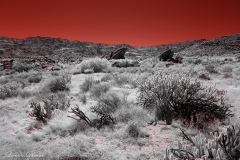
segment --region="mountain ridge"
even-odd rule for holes
[[[165,50],[170,49],[174,52],[178,54],[187,55],[205,54],[218,55],[230,53],[239,53],[240,49],[240,33],[217,37],[217,38],[207,40],[206,39],[192,40],[152,46],[133,46],[126,44],[108,44],[88,42],[83,42],[76,40],[71,41],[66,39],[35,36],[37,37],[28,37],[23,39],[11,38],[4,36],[0,36],[0,58],[15,58],[37,56],[66,56],[77,55],[81,57],[88,57],[101,56],[119,48],[123,47],[127,47],[129,55],[132,53],[137,53],[137,55],[148,56],[153,56],[159,54]]]

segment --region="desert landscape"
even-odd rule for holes
[[[123,44],[110,45],[97,43],[74,41],[59,38],[41,37],[31,37],[23,39],[17,39],[5,37],[0,37],[0,154],[0,159],[15,160],[35,159],[70,160],[144,160],[148,159],[155,160],[192,159],[235,160],[240,159],[240,48],[240,34],[232,34],[209,40],[203,39],[153,46],[144,46],[140,47]]]

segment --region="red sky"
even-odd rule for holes
[[[57,37],[72,40],[87,41],[111,44],[124,43],[137,46],[157,45],[188,40],[205,38],[206,39],[213,38],[234,33],[240,33],[240,0],[0,0],[0,36],[5,36],[17,38],[23,38],[31,36],[40,36]]]

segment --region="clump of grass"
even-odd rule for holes
[[[210,77],[208,72],[204,71],[199,71],[198,74],[198,78],[208,80],[210,80]]]
[[[93,85],[97,83],[97,81],[95,81],[92,77],[88,77],[86,78],[85,79],[85,80],[80,86],[81,91],[84,92],[84,93],[89,91]]]
[[[218,71],[216,71],[214,66],[212,65],[206,65],[205,68],[209,73],[218,73]]]
[[[127,122],[132,121],[137,122],[135,121],[142,123],[140,122],[146,123],[144,122],[150,121],[151,118],[146,110],[143,109],[138,107],[138,106],[130,104],[125,104],[121,106],[121,108],[116,111],[115,116],[118,122],[129,123]]]
[[[140,133],[141,132],[140,127],[133,123],[130,123],[127,128],[127,132],[130,137],[137,138],[139,137]]]
[[[121,75],[115,75],[113,78],[116,85],[121,86],[126,85],[124,84],[129,84],[130,82],[130,81],[129,77],[128,77]]]
[[[105,75],[101,78],[102,83],[103,82],[106,82],[111,80],[112,79],[112,75],[108,74],[107,74]]]
[[[99,98],[100,96],[108,91],[109,91],[110,87],[110,85],[106,83],[99,83],[101,84],[97,84],[93,85],[91,89],[90,88],[90,93],[92,97]]]
[[[8,83],[4,85],[0,86],[0,99],[3,99],[13,97],[18,95],[18,91],[17,91],[18,89],[23,87],[23,84],[18,82],[13,81],[13,82]]]
[[[233,70],[231,66],[226,66],[222,68],[222,72],[227,73],[231,73]]]
[[[110,65],[110,62],[106,59],[103,58],[103,59],[96,57],[97,58],[92,58],[82,61],[80,65],[79,64],[79,68],[81,72],[81,73],[85,73],[88,70],[93,70],[93,72],[102,72],[106,70]]]
[[[31,136],[32,141],[38,142],[43,140],[44,136],[40,133],[35,132],[35,134],[34,132]]]
[[[42,75],[38,73],[36,74],[31,75],[28,77],[28,81],[31,83],[39,83],[41,81],[42,77]]]
[[[105,103],[105,104],[110,106],[114,108],[119,108],[121,104],[121,102],[122,102],[120,97],[116,94],[112,92],[107,92],[107,93],[101,96],[99,100],[99,102]]]
[[[66,79],[60,76],[55,77],[51,78],[43,88],[44,91],[49,91],[55,93],[63,91],[69,91],[69,87],[68,83]]]
[[[116,112],[116,110],[120,108],[121,102],[121,100],[116,94],[109,92],[104,95],[102,95],[98,101],[97,105],[92,107],[91,108],[92,112],[97,114],[98,115],[110,115]]]
[[[81,95],[80,93],[79,99],[80,97],[80,101],[84,104],[88,103],[87,102],[87,99],[86,94],[82,93]]]
[[[224,73],[223,76],[223,78],[232,78],[232,77],[231,73]]]

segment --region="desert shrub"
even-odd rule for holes
[[[188,62],[188,63],[197,65],[202,63],[202,60],[200,59],[184,59],[184,61]]]
[[[222,159],[235,160],[240,158],[240,129],[236,130],[233,125],[232,127],[227,128],[227,133],[223,133],[219,134],[219,132],[213,133],[212,132],[208,139],[201,134],[194,137],[192,137],[188,136],[182,129],[182,135],[184,139],[191,143],[191,147],[187,147],[190,145],[183,144],[179,142],[178,145],[178,149],[166,149],[166,151],[164,159],[165,160],[173,159],[173,157],[183,159]]]
[[[95,57],[97,58],[92,58],[82,61],[80,65],[79,64],[79,68],[81,72],[81,73],[85,73],[86,70],[93,70],[93,72],[102,72],[107,69],[110,65],[110,62],[106,59],[102,58],[104,59],[99,58]]]
[[[206,65],[205,68],[209,73],[219,73],[214,69],[216,68],[212,65]]]
[[[23,62],[17,62],[13,64],[12,69],[18,72],[27,72],[34,67],[33,66],[32,64],[28,64]]]
[[[190,75],[182,73],[174,72],[170,73],[164,72],[158,72],[157,74],[148,78],[145,83],[139,83],[139,91],[140,93],[138,97],[139,104],[148,109],[153,110],[164,119],[171,124],[171,117],[176,119],[180,119],[184,121],[184,123],[188,124],[192,123],[196,125],[201,127],[206,122],[211,122],[216,119],[223,120],[228,116],[232,116],[230,109],[231,105],[225,103],[223,96],[226,91],[216,89],[215,86],[203,87],[197,79],[193,82],[191,82]]]
[[[96,81],[91,77],[86,77],[88,78],[85,78],[84,82],[79,86],[82,92],[84,92],[84,93],[89,91],[93,85],[99,83]]]
[[[135,61],[127,59],[121,59],[117,60],[112,60],[113,64],[111,65],[114,67],[124,68],[138,66],[138,61]]]
[[[97,84],[93,85],[91,89],[90,88],[90,93],[92,97],[99,98],[100,96],[108,91],[109,91],[109,90],[111,86],[109,84],[105,83],[99,83],[101,84]]]
[[[49,80],[43,90],[49,90],[51,92],[55,93],[61,91],[69,91],[69,83],[64,77],[58,76],[56,77],[54,77]]]
[[[232,74],[230,73],[224,73],[223,76],[223,78],[232,78]]]
[[[122,86],[126,84],[130,83],[130,81],[129,77],[121,75],[114,75],[113,79],[116,85],[117,83],[118,86]]]
[[[5,85],[0,86],[0,99],[4,99],[9,98],[15,96],[19,95],[18,94],[18,90],[17,92],[18,89],[23,87],[23,84],[18,82],[13,81],[13,82],[6,83]]]
[[[115,94],[111,93],[108,92],[108,93],[100,97],[96,106],[91,107],[91,111],[99,116],[104,115],[110,115],[114,113],[115,113],[115,111],[119,108],[121,103],[121,99]]]
[[[114,112],[117,108],[119,108],[122,102],[121,98],[116,94],[112,92],[107,92],[106,94],[102,95],[98,101],[98,102],[103,103],[111,107],[112,108],[114,108]]]
[[[101,78],[102,83],[103,82],[106,82],[111,80],[112,79],[112,75],[108,74],[107,74],[105,75]]]
[[[41,81],[42,77],[42,75],[38,73],[39,74],[34,74],[29,76],[28,79],[29,82],[32,83],[39,83]]]
[[[79,96],[80,100],[83,104],[86,104],[87,102],[87,98],[85,94],[84,93]]]
[[[46,124],[47,120],[51,119],[53,114],[55,110],[65,110],[69,108],[70,106],[70,102],[68,98],[66,97],[62,98],[52,95],[47,98],[42,100],[43,101],[43,105],[42,107],[40,103],[36,103],[34,102],[30,103],[30,108],[34,108],[33,109],[29,115],[32,117],[36,117],[36,120],[41,121]]]
[[[210,80],[210,77],[208,72],[204,71],[199,71],[198,74],[198,78],[208,80]]]
[[[147,111],[143,109],[136,105],[129,104],[125,104],[121,106],[122,107],[118,109],[114,115],[115,115],[117,122],[129,123],[127,122],[132,121],[140,123],[142,122],[144,123],[151,120],[151,116],[147,113]]]
[[[231,73],[233,70],[231,66],[226,66],[222,68],[222,72],[227,73]]]
[[[140,133],[141,132],[140,127],[133,123],[132,123],[130,124],[129,124],[127,128],[127,132],[129,136],[135,138],[139,137]]]

